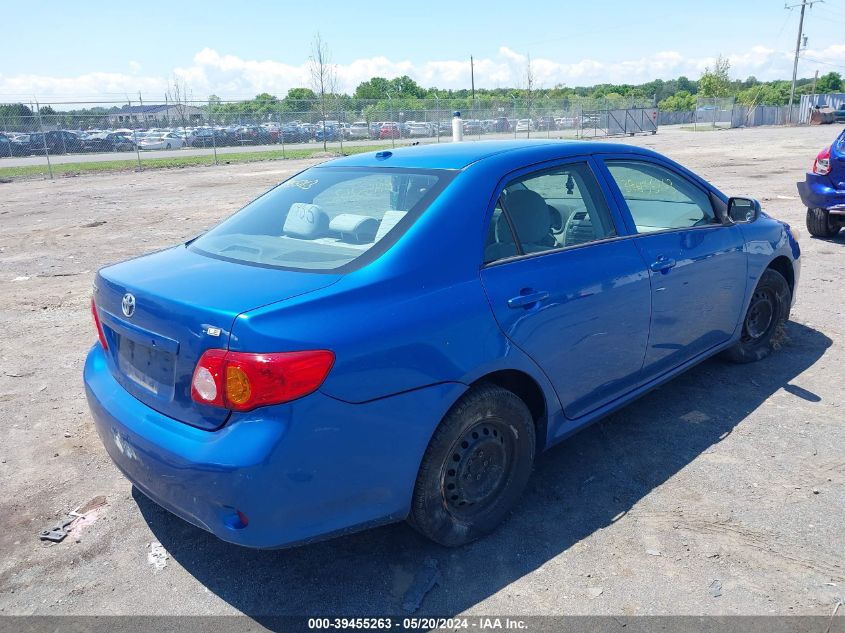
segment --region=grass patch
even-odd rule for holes
[[[218,164],[224,164],[293,159],[308,159],[314,157],[325,157],[327,153],[319,149],[304,149],[249,151],[230,153],[218,153]],[[62,163],[52,165],[53,176],[62,176],[109,172],[130,171],[138,169],[137,157],[103,161]],[[214,165],[214,154],[166,158],[146,158],[141,154],[141,169],[167,169],[199,166]],[[46,164],[5,167],[0,167],[0,182],[37,177],[47,177],[49,172]],[[338,156],[356,154],[390,148],[389,144],[378,146],[345,146],[341,155],[337,149],[331,149],[327,152]]]

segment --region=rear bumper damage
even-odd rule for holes
[[[362,404],[347,404],[318,392],[294,402],[233,415],[227,425],[216,431],[203,430],[162,415],[133,397],[117,383],[109,370],[101,347],[97,343],[88,354],[84,371],[86,393],[98,433],[112,461],[139,490],[163,508],[226,541],[250,547],[271,548],[301,543],[406,518],[418,468],[432,432],[446,408],[466,387],[456,382],[436,385]]]

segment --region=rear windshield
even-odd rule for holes
[[[389,168],[345,168],[317,167],[305,171],[277,186],[222,223],[191,243],[190,248],[206,255],[261,266],[317,271],[343,271],[367,263],[385,251],[401,236],[451,179],[451,172],[443,170],[413,170]]]

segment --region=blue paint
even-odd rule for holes
[[[466,143],[397,148],[388,159],[367,153],[326,163],[314,171],[355,168],[450,170],[448,185],[385,251],[364,264],[341,271],[302,272],[232,262],[202,254],[182,245],[102,269],[95,280],[95,297],[110,350],[95,344],[83,369],[87,395],[99,435],[113,461],[138,488],[168,510],[226,540],[251,547],[277,547],[342,533],[407,517],[418,467],[434,429],[448,410],[473,383],[503,369],[520,372],[535,382],[544,398],[540,445],[548,447],[736,341],[756,280],[777,257],[791,263],[797,284],[800,252],[788,226],[765,215],[750,225],[715,225],[636,234],[630,212],[603,162],[615,157],[660,162],[724,204],[726,197],[700,178],[651,150],[612,144],[538,141]],[[573,161],[589,163],[617,230],[611,239],[482,265],[487,229],[499,191],[515,176]],[[337,361],[318,391],[296,401],[240,413],[194,403],[190,396],[190,381],[199,356],[209,347],[260,353],[330,348]],[[170,389],[159,388],[144,371],[128,369],[119,351],[124,338],[135,342],[133,362]],[[136,296],[136,312],[129,320],[121,314],[121,299],[128,291]],[[661,257],[673,260],[671,268],[652,266]],[[237,517],[238,509],[249,519],[245,527]],[[508,302],[530,294],[532,300]]]

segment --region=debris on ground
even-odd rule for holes
[[[720,580],[714,580],[709,587],[710,593],[713,598],[722,596],[722,585]]]
[[[163,546],[158,542],[152,542],[148,544],[149,551],[147,554],[147,562],[154,567],[154,574],[166,567],[169,555]]]
[[[646,552],[648,555],[657,557],[661,556],[661,552],[659,550],[655,549],[647,549]]]
[[[588,596],[592,599],[599,597],[603,592],[603,587],[591,587],[587,589]]]
[[[99,510],[106,505],[106,499],[104,495],[100,495],[95,497],[85,504],[67,513],[66,517],[55,524],[52,528],[46,529],[39,533],[40,540],[58,543],[63,541],[67,537],[69,532],[73,531],[77,538],[77,542],[79,542],[78,536],[84,528],[90,526],[96,521]]]
[[[409,613],[413,613],[419,609],[424,598],[434,587],[440,580],[440,573],[435,559],[427,558],[408,589],[404,594],[402,606],[405,611]]]

